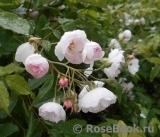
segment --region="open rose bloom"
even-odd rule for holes
[[[60,104],[52,102],[48,102],[44,104],[39,108],[39,116],[43,117],[45,120],[48,120],[52,122],[56,122],[57,123],[62,120],[65,121],[66,117],[66,114],[63,108]]]
[[[55,50],[55,54],[61,62],[64,58],[65,57],[70,63],[77,64],[81,64],[83,62],[82,53],[81,55],[84,45],[85,47],[85,43],[89,40],[87,40],[85,32],[81,30],[75,30],[77,31],[65,32],[64,34],[61,38],[61,39],[57,45],[56,44]]]
[[[98,87],[88,92],[87,90],[88,86],[86,85],[82,90],[79,95],[79,103],[78,103],[80,110],[81,110],[86,113],[88,112],[97,113],[105,109],[112,104],[114,104],[115,103],[117,98],[112,92],[107,89],[103,87],[101,86],[103,86],[102,82],[98,83],[96,80],[95,85],[96,83]]]
[[[107,78],[114,79],[115,79],[116,76],[117,78],[120,73],[120,69],[119,71],[120,65],[119,63],[112,63],[112,65],[108,68],[104,68],[104,73],[109,77]]]
[[[99,44],[95,42],[90,42],[87,38],[85,32],[81,30],[74,30],[76,31],[65,32],[63,36],[61,38],[58,44],[56,45],[55,50],[55,54],[61,62],[64,58],[65,57],[70,63],[75,64],[79,64],[84,63],[89,64],[93,62],[101,59],[104,55],[104,50],[103,52]]]
[[[89,64],[94,61],[100,60],[104,55],[105,54],[101,47],[98,43],[94,42],[87,42],[85,45],[85,46],[82,52],[83,60],[84,63]]]
[[[39,78],[43,76],[48,72],[49,68],[49,64],[47,60],[39,54],[33,54],[28,57],[27,58],[25,61],[24,66],[25,64],[25,68],[27,71],[28,72],[36,78],[38,79]]]
[[[140,67],[138,63],[139,63],[139,60],[135,58],[133,59],[129,62],[128,69],[128,71],[133,75],[135,75],[136,72],[138,72],[139,68]]]

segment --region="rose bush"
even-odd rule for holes
[[[160,78],[160,50],[159,45],[160,41],[159,28],[159,0],[152,1],[142,0],[144,1],[114,0],[110,1],[100,0],[39,0],[22,0],[9,1],[1,0],[0,5],[0,101],[0,137],[53,137],[91,137],[160,137],[160,132],[159,128],[160,124],[160,96],[159,92],[160,86],[159,82]],[[106,132],[92,133],[86,132],[86,124],[104,127],[112,126],[116,124],[120,127],[132,127],[137,126],[139,131],[143,130],[143,127],[149,127],[154,130],[147,130],[144,132]],[[77,135],[77,130],[72,130],[77,124],[82,126],[82,132]]]

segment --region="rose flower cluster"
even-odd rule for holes
[[[124,31],[119,34],[119,42],[115,39],[112,39],[110,45],[109,43],[110,53],[107,55],[105,55],[106,50],[102,50],[101,46],[98,43],[88,40],[86,34],[83,30],[75,30],[73,31],[65,32],[55,47],[55,51],[54,52],[60,62],[65,58],[69,63],[74,64],[80,64],[82,63],[90,65],[84,71],[83,77],[80,71],[74,68],[69,67],[65,64],[58,62],[59,65],[62,65],[62,67],[66,67],[68,71],[63,76],[59,77],[59,83],[57,83],[64,91],[63,107],[60,102],[56,102],[56,101],[44,103],[39,109],[39,115],[46,120],[48,120],[56,123],[62,120],[64,121],[66,119],[66,115],[64,107],[67,109],[71,108],[75,112],[82,111],[86,113],[89,112],[96,113],[104,110],[110,105],[115,103],[117,99],[117,96],[109,90],[107,88],[103,87],[105,83],[98,81],[88,81],[87,77],[91,75],[94,70],[94,62],[99,60],[102,64],[102,70],[106,75],[110,79],[115,79],[121,73],[121,69],[126,62],[124,56],[124,52],[121,47],[120,42],[125,44],[130,40],[132,35],[129,30]],[[16,52],[15,57],[15,61],[23,63],[27,72],[31,74],[34,78],[38,79],[44,76],[48,72],[51,67],[49,66],[57,63],[52,61],[51,61],[43,57],[38,50],[37,46],[40,46],[36,44],[41,40],[38,38],[33,37],[27,42],[19,46]],[[128,70],[133,76],[137,72],[139,67],[138,63],[138,59],[131,55],[127,62],[128,66]],[[86,84],[79,84],[77,79],[76,81],[73,74],[78,74]],[[74,80],[77,84],[82,90],[78,96],[75,89],[70,87],[74,87]],[[70,71],[73,72],[72,76],[68,75]],[[55,69],[59,75],[63,75],[56,69]],[[103,56],[109,56],[107,57]],[[67,91],[64,90],[67,89]]]

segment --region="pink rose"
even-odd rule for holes
[[[77,30],[73,31],[65,32],[64,35],[63,35],[58,43],[55,48],[55,54],[61,62],[64,58],[65,57],[70,63],[75,64],[81,64],[83,62],[82,55],[82,51],[85,45],[85,43],[89,40],[87,40],[85,32],[81,30]]]
[[[102,58],[104,55],[105,54],[101,47],[98,43],[94,42],[90,42],[86,43],[84,48],[82,52],[83,60],[84,63],[89,64],[94,61],[96,61],[102,59]]]
[[[25,66],[26,71],[28,72],[36,78],[38,79],[39,78],[43,76],[48,72],[49,68],[49,64],[47,60],[39,54],[33,54],[29,56],[28,56],[24,64]]]

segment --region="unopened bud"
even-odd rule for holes
[[[134,55],[129,55],[128,57],[129,59],[133,59],[134,57]]]
[[[58,10],[62,10],[66,8],[66,6],[64,5],[62,5],[58,7]]]
[[[35,21],[37,21],[39,15],[39,11],[33,11],[35,12],[32,12],[28,15]]]
[[[66,99],[64,102],[63,106],[64,106],[68,109],[72,107],[72,103],[70,99]]]
[[[60,77],[59,83],[61,87],[66,87],[68,84],[68,79],[64,77],[62,77],[61,79]]]

